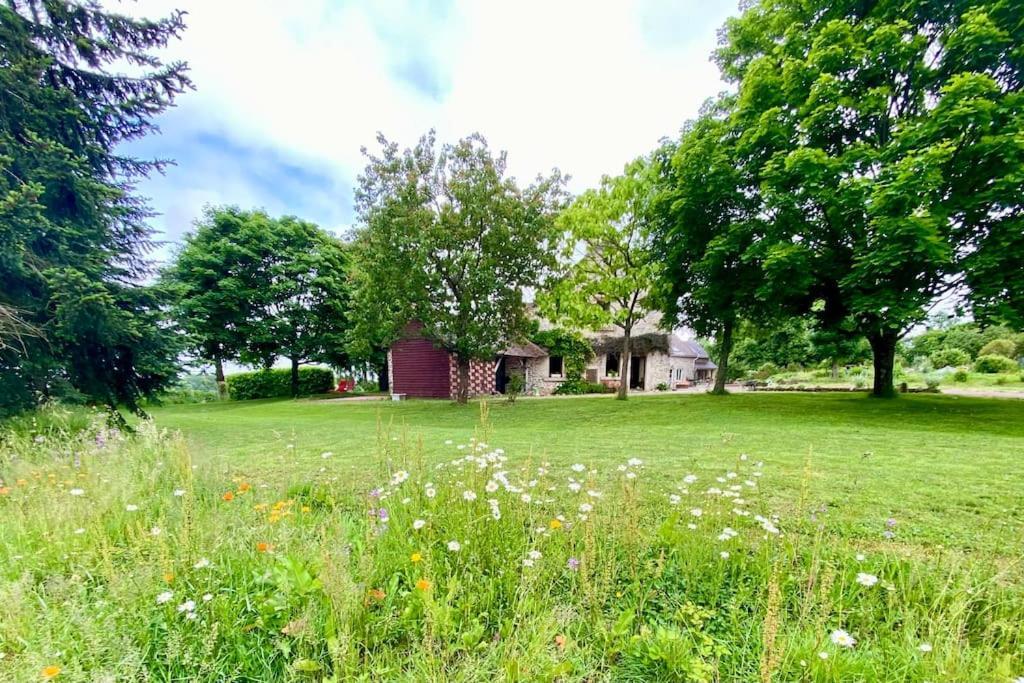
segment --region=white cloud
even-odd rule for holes
[[[364,163],[360,148],[374,145],[377,130],[405,146],[434,126],[445,141],[479,130],[495,148],[508,150],[511,170],[524,181],[555,166],[572,175],[574,192],[593,185],[603,173],[616,174],[627,161],[650,150],[661,136],[675,134],[684,121],[695,116],[702,101],[724,88],[709,57],[717,29],[733,8],[730,4],[664,0],[641,0],[635,3],[525,0],[513,3],[457,0],[442,10],[424,0],[346,3],[311,0],[283,3],[273,0],[142,0],[136,3],[107,3],[121,11],[155,18],[178,6],[188,12],[185,38],[168,49],[165,56],[189,61],[197,90],[180,97],[178,109],[161,122],[165,136],[144,149],[178,158],[179,166],[142,187],[165,217],[159,225],[173,240],[181,233],[184,216],[196,216],[203,202],[264,206],[276,213],[292,212],[335,227],[351,220],[352,186]],[[275,196],[272,180],[258,178],[261,153],[274,163],[327,179],[305,192],[297,191],[294,177],[287,194]],[[235,160],[230,153],[240,149],[250,151]]]

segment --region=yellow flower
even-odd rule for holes
[[[308,506],[302,506],[301,510],[303,513],[307,513],[311,512],[311,508]]]
[[[41,673],[43,678],[47,680],[53,679],[55,677],[61,672],[61,667],[54,665],[50,665],[43,668]]]
[[[418,552],[413,552],[410,558],[411,562],[416,563],[420,562],[422,559],[422,555]]]
[[[427,591],[431,588],[431,584],[428,580],[421,578],[416,582],[416,588],[421,591]]]
[[[167,583],[172,583],[174,579],[174,577],[173,573],[168,573],[163,574],[163,580]]]
[[[556,530],[562,527],[562,522],[557,519],[553,519],[548,523],[551,530]]]

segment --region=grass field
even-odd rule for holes
[[[501,401],[489,406],[494,442],[513,454],[565,464],[580,461],[601,467],[633,456],[645,459],[653,470],[669,479],[689,472],[716,473],[743,452],[771,464],[770,482],[775,502],[783,508],[796,505],[802,495],[828,510],[829,526],[843,535],[877,541],[888,518],[899,519],[901,541],[922,546],[938,544],[1011,557],[1024,550],[1024,402],[914,395],[891,401],[870,400],[858,395],[737,395],[721,398],[699,395],[636,396],[624,403],[606,397],[539,400],[523,400],[511,406]],[[373,439],[381,426],[420,442],[427,458],[447,457],[452,449],[444,441],[469,439],[479,423],[479,410],[443,402],[262,401],[162,408],[152,411],[157,425],[184,432],[197,454],[218,459],[228,469],[253,476],[282,471],[315,475],[325,464],[361,483],[369,483]],[[324,450],[334,453],[329,464],[319,457]]]
[[[0,681],[613,681],[1018,682],[1024,674],[1024,419],[1024,402],[917,395],[882,402],[853,395],[751,394],[725,397],[690,395],[536,400],[461,407],[442,402],[273,401],[162,407],[131,436],[109,429],[100,417],[54,409],[0,433]]]

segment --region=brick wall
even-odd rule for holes
[[[470,396],[488,396],[496,393],[495,380],[495,374],[496,370],[494,361],[484,361],[474,360],[470,362],[469,387]],[[449,355],[449,373],[450,395],[453,399],[457,397],[458,385],[458,364],[454,355]]]

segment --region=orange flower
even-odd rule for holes
[[[272,546],[266,542],[261,542],[256,543],[256,550],[261,553],[265,553],[272,549]]]
[[[234,499],[234,495],[232,492],[228,491],[229,492],[225,492],[222,496],[222,500],[229,502],[233,500]]]
[[[368,598],[373,599],[371,600],[381,601],[385,599],[386,595],[384,591],[380,589],[375,588],[368,591]]]
[[[567,641],[565,636],[561,634],[556,635],[554,640],[556,645],[560,650],[564,649]]]
[[[11,490],[7,487],[0,487],[0,495],[8,495],[10,491]]]
[[[239,486],[238,488],[239,492],[243,493],[248,491],[252,488],[250,484],[246,482],[242,482]]]
[[[414,552],[410,557],[411,562],[413,563],[417,563],[421,561],[422,557],[421,553],[417,552]]]
[[[163,580],[167,583],[172,583],[174,579],[174,577],[173,573],[168,573],[163,574]]]
[[[58,675],[61,671],[61,667],[54,665],[50,665],[43,668],[41,674],[44,679],[48,680],[52,679]]]
[[[431,587],[431,582],[425,579],[421,578],[416,583],[416,588],[423,592],[428,591]]]
[[[553,519],[548,523],[551,530],[556,530],[562,527],[562,522],[557,519]]]

